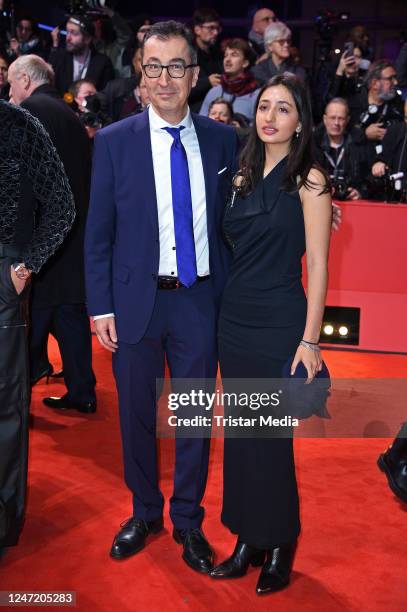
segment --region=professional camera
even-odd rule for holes
[[[117,1],[113,0],[69,0],[63,2],[64,7],[68,14],[69,15],[86,15],[99,14],[101,9],[105,7],[113,8]]]
[[[103,110],[101,101],[97,93],[96,94],[85,97],[85,105],[86,110],[78,113],[80,120],[85,127],[98,128],[102,128],[110,122],[109,119]]]
[[[387,170],[384,177],[385,191],[385,200],[392,203],[407,202],[407,175],[403,172],[399,172],[391,174]]]
[[[331,176],[331,183],[333,187],[333,193],[332,198],[341,201],[347,200],[349,186],[349,182],[347,178],[343,176]]]

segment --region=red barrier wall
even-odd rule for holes
[[[389,204],[364,201],[355,202],[341,202],[343,220],[340,230],[332,235],[329,266],[330,274],[327,306],[359,307],[361,311],[360,322],[360,344],[354,348],[395,352],[407,352],[407,204]]]

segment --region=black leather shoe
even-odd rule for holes
[[[110,552],[110,556],[116,559],[125,559],[135,554],[144,548],[147,536],[151,533],[157,533],[163,529],[163,519],[161,518],[148,522],[132,517],[120,525],[121,529],[115,536]]]
[[[262,566],[264,562],[266,553],[242,542],[238,540],[232,555],[222,563],[214,568],[210,573],[210,577],[220,579],[235,578],[243,576],[246,574],[249,565],[256,567]]]
[[[382,454],[381,454],[378,460],[378,466],[387,476],[389,486],[393,493],[400,499],[405,502],[407,502],[407,458],[401,458],[396,460],[392,459],[389,450]]]
[[[205,538],[201,529],[199,528],[180,530],[174,528],[173,537],[176,542],[183,545],[183,553],[182,557],[189,567],[201,573],[208,573],[213,569],[214,555],[212,550],[209,544]]]
[[[261,571],[258,581],[256,589],[257,594],[261,595],[278,591],[284,588],[289,584],[290,576],[296,549],[296,543],[286,544],[267,551],[266,561]]]
[[[75,409],[82,413],[96,413],[96,402],[90,402],[86,403],[76,402],[69,399],[67,395],[65,395],[61,397],[48,397],[43,399],[43,402],[46,406],[60,410]]]

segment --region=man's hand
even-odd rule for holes
[[[340,206],[333,202],[332,203],[333,212],[332,219],[332,230],[339,230],[340,226],[342,222],[342,212]]]
[[[60,34],[60,30],[58,26],[51,31],[52,45],[56,49],[59,45]]]
[[[221,75],[219,74],[212,74],[208,77],[212,87],[214,87],[221,84]]]
[[[383,140],[384,137],[387,131],[387,129],[382,127],[382,123],[372,123],[371,125],[366,128],[365,133],[366,137],[370,140],[379,141]]]
[[[384,162],[376,162],[372,167],[372,175],[376,177],[381,177],[385,175],[387,166]]]
[[[118,347],[117,341],[117,337],[115,323],[115,318],[111,316],[98,319],[94,320],[94,326],[98,340],[102,346],[111,352],[115,352]]]
[[[24,289],[27,281],[30,275],[29,271],[23,276],[18,276],[13,266],[11,266],[11,277],[12,281],[18,295],[19,294],[20,295]]]
[[[347,199],[350,200],[357,200],[361,199],[361,195],[358,190],[352,187],[349,187],[348,190]]]

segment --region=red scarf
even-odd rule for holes
[[[257,89],[258,85],[256,81],[252,75],[249,71],[245,71],[237,77],[229,77],[222,73],[221,80],[221,85],[224,91],[229,94],[237,97],[245,95],[250,93]]]

